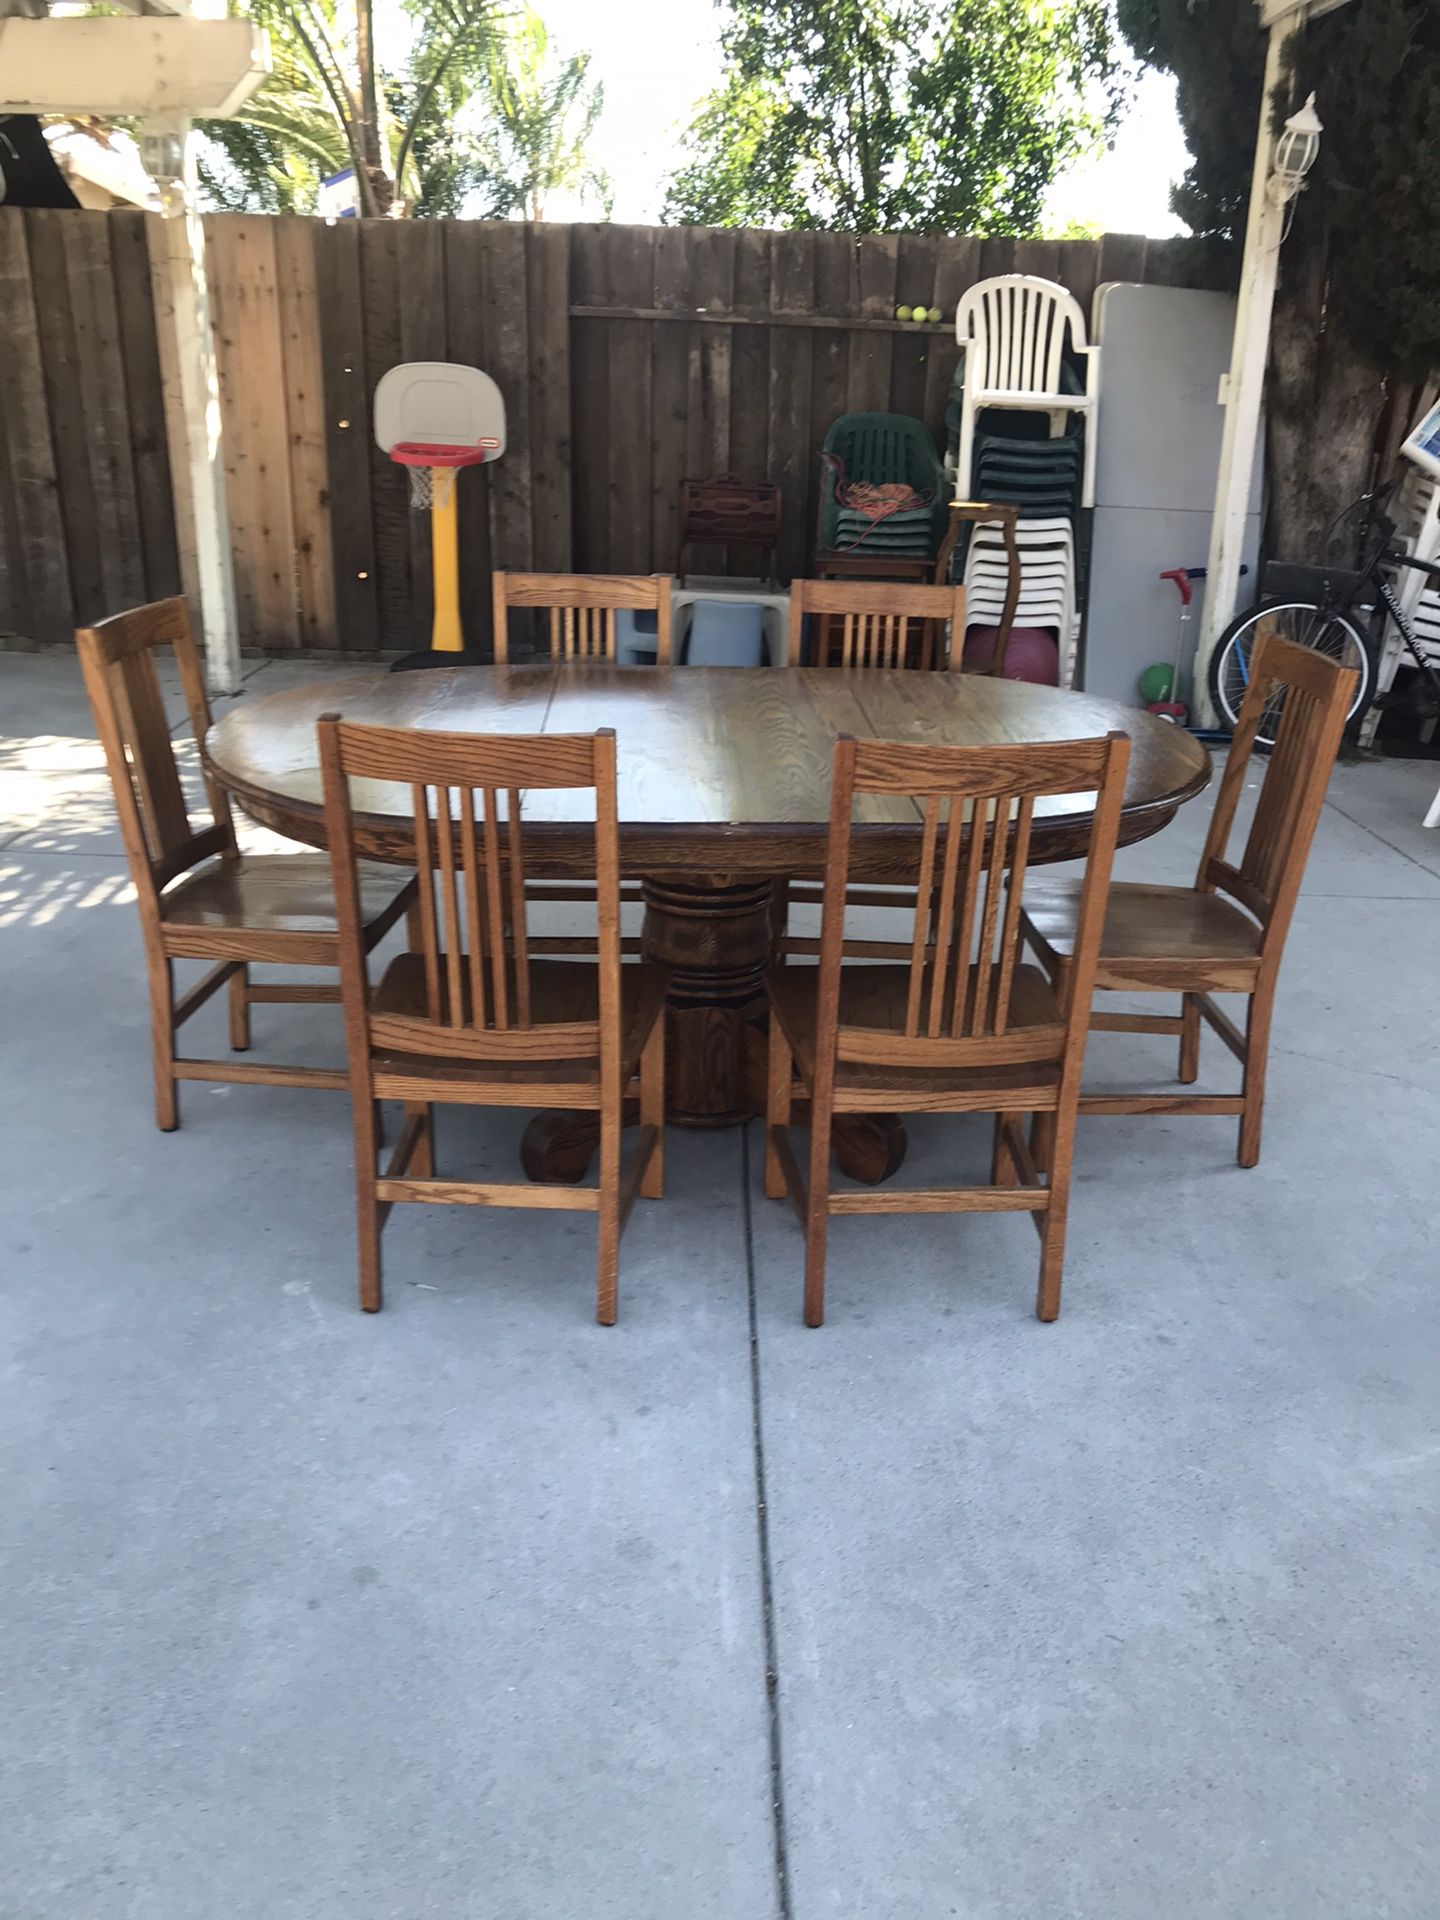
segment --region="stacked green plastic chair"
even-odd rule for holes
[[[822,455],[817,549],[832,552],[858,551],[873,557],[934,558],[945,528],[948,493],[944,469],[932,436],[922,421],[906,416],[879,412],[841,415],[827,432]],[[840,498],[845,485],[906,485],[919,496],[921,504],[898,508],[877,519]]]

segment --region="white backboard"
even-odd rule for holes
[[[505,407],[499,388],[490,376],[477,368],[456,363],[418,362],[404,363],[388,370],[377,384],[374,403],[374,428],[377,444],[386,451],[398,444],[411,443],[484,448],[487,461],[498,459],[506,447]]]

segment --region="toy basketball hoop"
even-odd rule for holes
[[[448,509],[453,501],[456,474],[463,467],[482,464],[490,455],[486,448],[457,448],[440,444],[402,441],[389,449],[391,459],[408,469],[410,506],[415,511]]]
[[[373,427],[378,445],[407,470],[411,508],[431,514],[434,597],[433,652],[464,652],[459,606],[455,487],[459,470],[500,458],[506,448],[504,401],[494,381],[480,369],[455,363],[421,362],[401,364],[387,371],[376,386]]]

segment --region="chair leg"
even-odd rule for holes
[[[1194,1083],[1198,1077],[1201,1025],[1198,997],[1188,993],[1182,996],[1182,1024],[1179,1053],[1178,1080],[1186,1084]]]
[[[1251,1168],[1259,1164],[1269,1037],[1274,993],[1273,984],[1265,983],[1250,997],[1246,1030],[1246,1051],[1243,1078],[1244,1107],[1240,1119],[1237,1157],[1240,1167]]]
[[[381,1258],[381,1220],[376,1194],[378,1141],[376,1127],[377,1103],[368,1098],[352,1097],[355,1157],[359,1291],[360,1307],[368,1313],[379,1312],[383,1302]]]
[[[423,925],[419,905],[413,905],[406,910],[405,918],[407,950],[413,954],[422,951]]]
[[[1003,1124],[1006,1117],[1005,1113],[997,1111],[994,1116],[994,1122],[990,1184],[995,1187],[1011,1187],[1017,1184],[1018,1177],[1012,1156],[1004,1141]]]
[[[1041,1234],[1041,1253],[1036,1313],[1041,1322],[1053,1322],[1059,1315],[1068,1205],[1078,1094],[1078,1087],[1066,1100],[1060,1111],[1052,1115],[1053,1133],[1047,1183],[1050,1197],[1043,1219]]]
[[[423,1116],[423,1124],[417,1140],[408,1171],[416,1178],[432,1178],[435,1172],[434,1143],[435,1109],[433,1104],[406,1106],[405,1115],[407,1120],[416,1115]]]
[[[247,1051],[251,1043],[249,988],[249,964],[242,964],[237,972],[230,977],[228,984],[229,1006],[229,1043],[232,1051]]]
[[[1031,1122],[1030,1148],[1037,1170],[1043,1174],[1049,1170],[1054,1153],[1056,1114],[1053,1108],[1034,1113]]]
[[[617,1100],[611,1107],[602,1108],[599,1159],[598,1252],[596,1313],[597,1323],[607,1326],[615,1324],[618,1310],[618,1250],[620,1233],[619,1210],[621,1123],[619,1105]]]
[[[779,1020],[772,1011],[769,1026],[764,1189],[767,1198],[784,1200],[788,1190],[783,1170],[772,1143],[771,1129],[789,1127],[792,1115],[793,1057]]]
[[[642,1051],[640,1066],[640,1121],[642,1127],[653,1126],[656,1130],[655,1144],[641,1178],[639,1191],[642,1198],[663,1199],[665,1099],[665,1013],[663,1008]]]
[[[177,1083],[173,1071],[175,1055],[174,1002],[174,964],[168,957],[160,956],[147,962],[152,1031],[152,1051],[157,1125],[161,1131],[175,1131],[179,1124]]]
[[[804,1322],[809,1327],[818,1329],[824,1322],[825,1266],[829,1211],[832,1114],[831,1102],[812,1101],[804,1301]]]

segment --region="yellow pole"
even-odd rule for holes
[[[434,601],[432,651],[462,651],[464,645],[460,614],[458,584],[458,540],[456,502],[457,473],[450,469],[433,469],[431,474],[432,490],[432,554]]]

